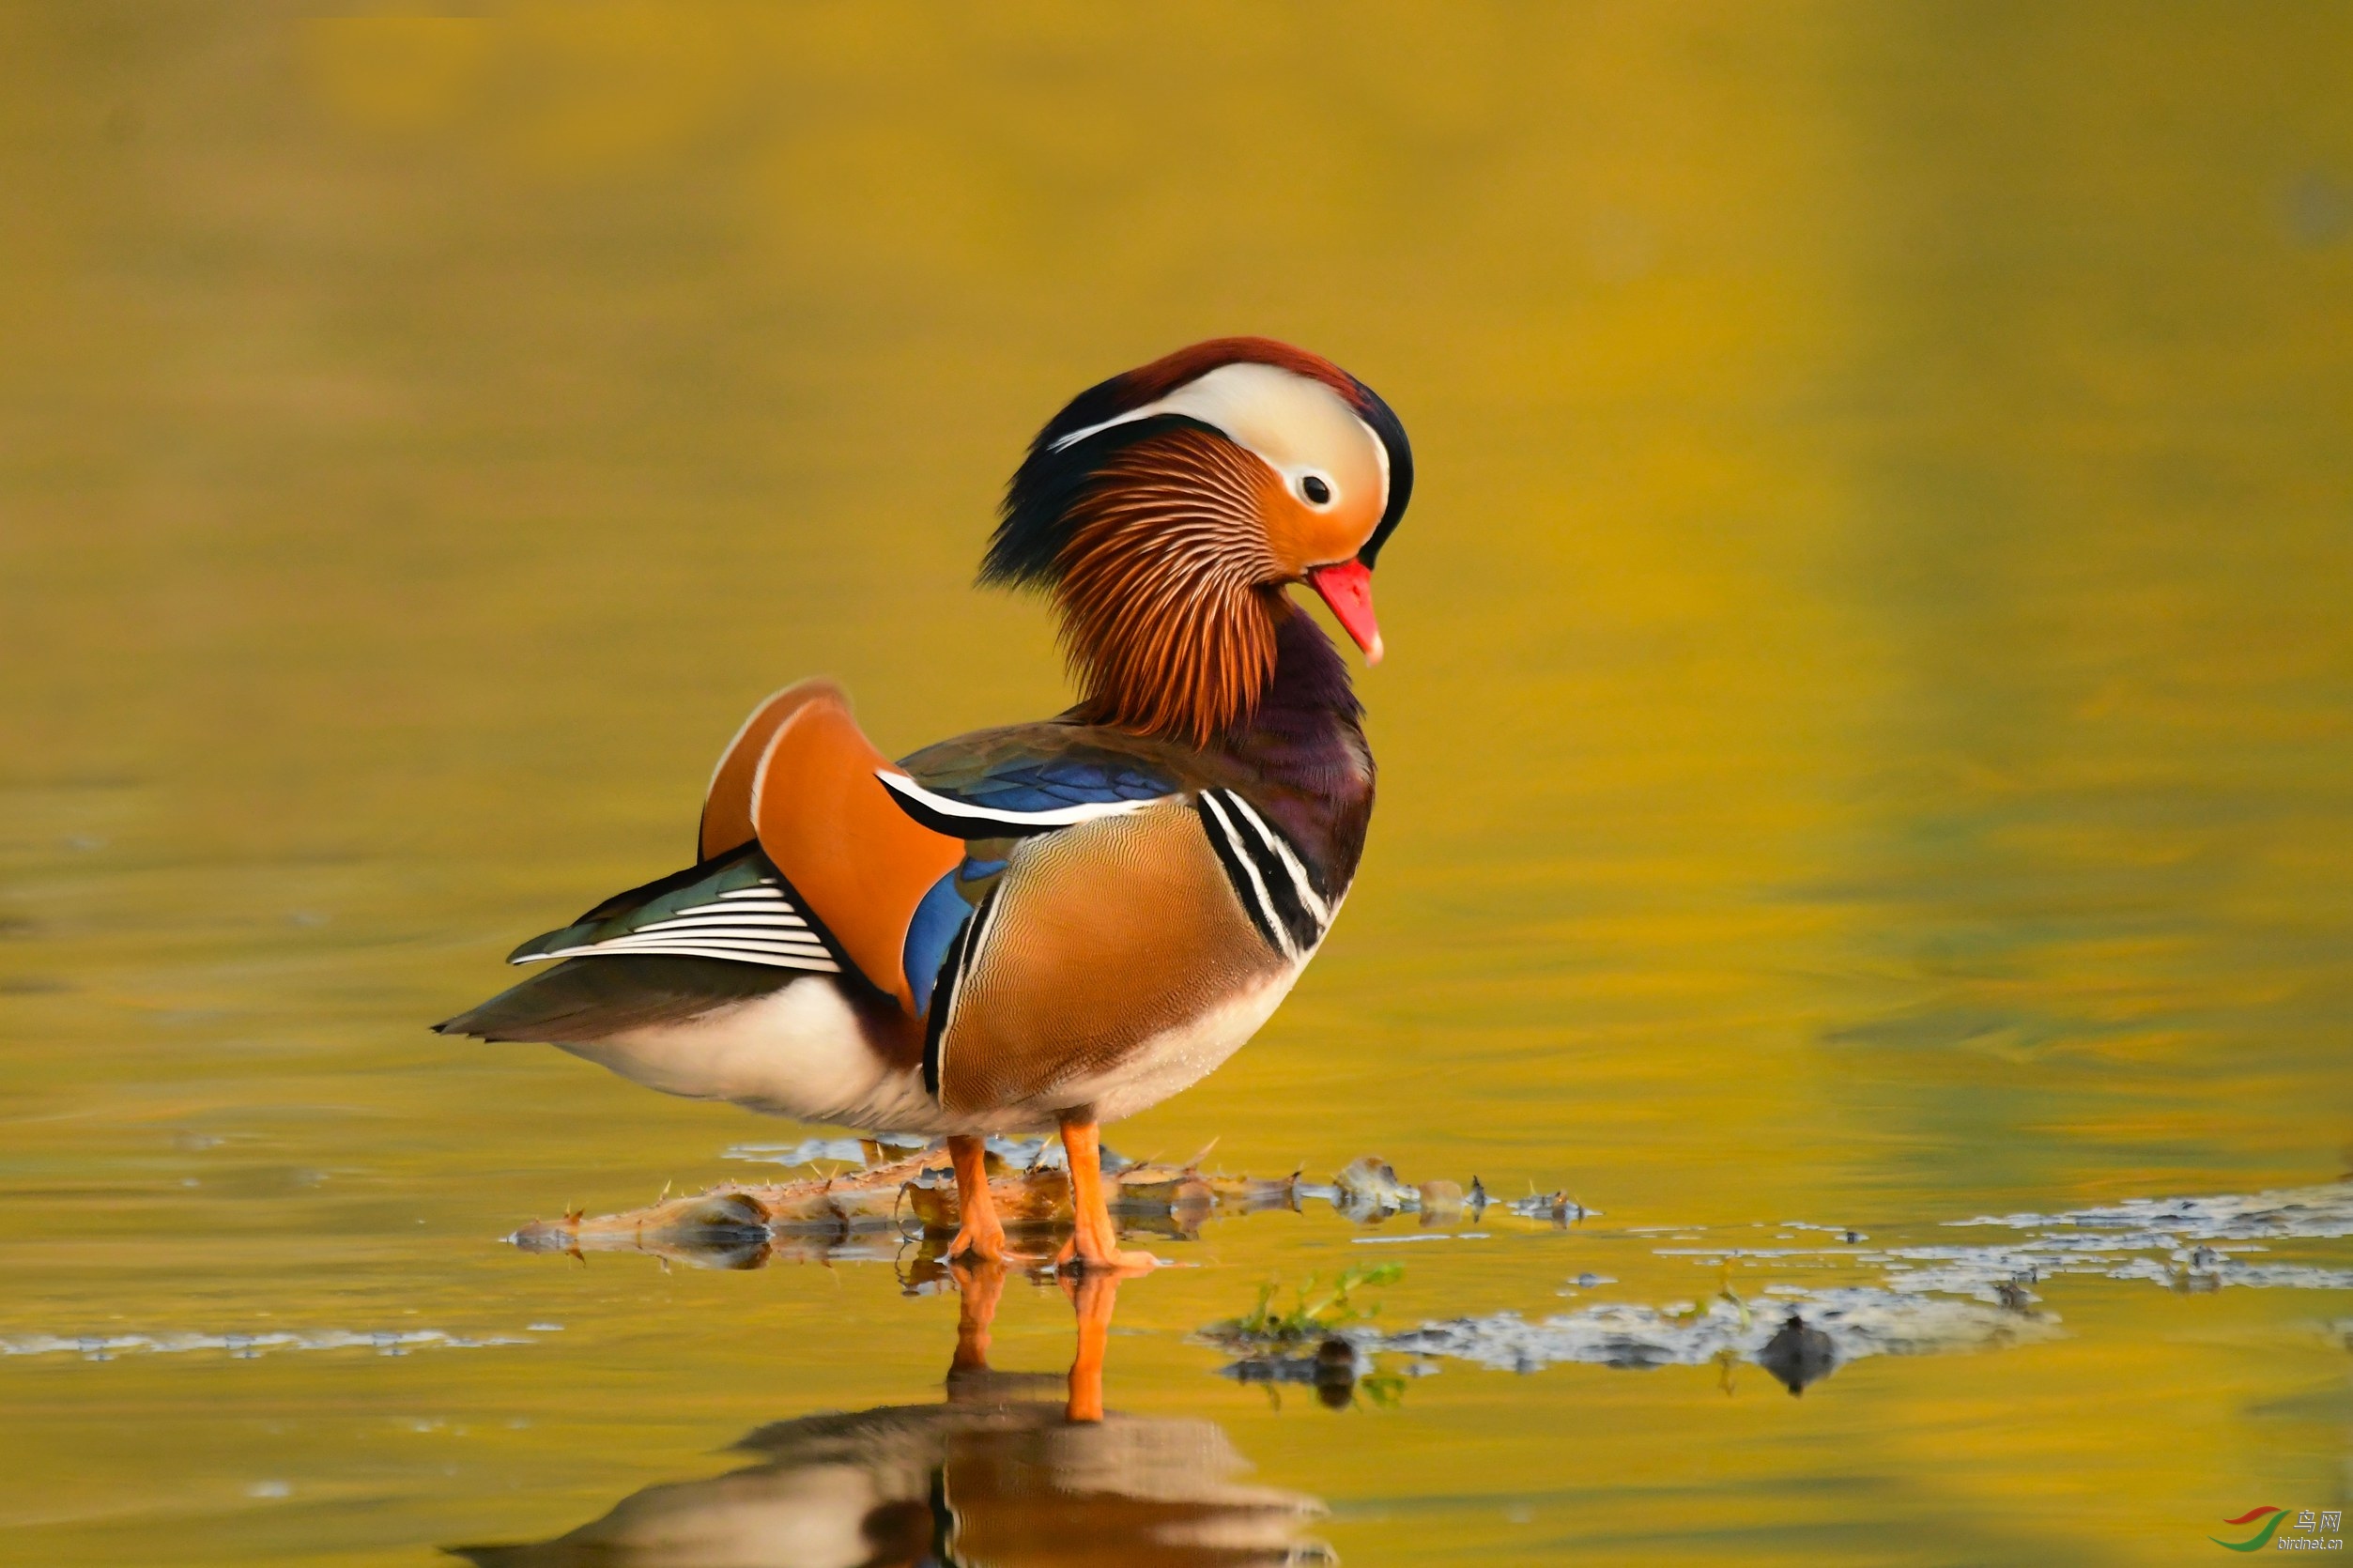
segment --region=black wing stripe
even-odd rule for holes
[[[1321,900],[1307,881],[1305,870],[1290,849],[1244,799],[1231,791],[1213,792],[1230,815],[1247,829],[1237,834],[1258,872],[1275,911],[1299,950],[1314,949],[1325,926]]]
[[[1231,823],[1214,792],[1205,791],[1197,799],[1196,809],[1202,818],[1207,837],[1250,920],[1267,945],[1288,959],[1296,956],[1255,864],[1248,857],[1242,838]]]
[[[1231,791],[1225,792],[1228,802],[1280,858],[1300,892],[1302,904],[1317,918],[1319,925],[1329,927],[1331,912],[1329,897],[1317,873],[1300,855],[1286,835],[1272,823],[1245,797]]]

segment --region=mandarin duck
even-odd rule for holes
[[[722,754],[705,793],[695,865],[611,898],[510,956],[548,969],[437,1027],[443,1034],[550,1043],[656,1089],[856,1130],[946,1135],[958,1178],[961,1223],[950,1255],[1002,1256],[1003,1228],[989,1204],[983,1141],[990,1133],[1061,1130],[1077,1222],[1066,1257],[1077,1269],[1149,1268],[1150,1255],[1120,1253],[1105,1204],[1098,1129],[1185,1089],[1222,1064],[1268,1020],[1322,942],[1357,870],[1373,805],[1374,767],[1345,660],[1285,590],[1304,581],[1373,663],[1381,656],[1370,574],[1411,495],[1411,453],[1399,420],[1372,390],[1325,359],[1267,338],[1229,338],[1195,345],[1082,392],[1037,435],[1008,486],[979,579],[1049,593],[1081,699],[1059,717],[966,733],[892,762],[863,736],[839,688],[808,680],[759,704]]]

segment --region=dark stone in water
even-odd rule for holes
[[[1805,1387],[1827,1377],[1837,1368],[1838,1358],[1836,1344],[1828,1333],[1806,1324],[1801,1316],[1792,1313],[1783,1325],[1757,1354],[1756,1362],[1783,1383],[1792,1396],[1801,1395]]]

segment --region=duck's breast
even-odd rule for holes
[[[1271,945],[1245,909],[1192,802],[1175,800],[1023,842],[978,915],[932,1049],[940,1102],[951,1116],[1094,1107],[1105,1118],[1130,1113],[1189,1085],[1222,1063],[1265,1022],[1295,979],[1304,959]]]

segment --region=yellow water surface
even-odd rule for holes
[[[687,858],[706,770],[746,708],[791,678],[835,675],[884,750],[1058,709],[1067,693],[1042,607],[971,586],[994,500],[1028,436],[1080,387],[1201,336],[1266,331],[1326,352],[1382,392],[1413,435],[1421,483],[1378,577],[1389,662],[1360,678],[1382,776],[1371,851],[1343,921],[1289,1005],[1215,1078],[1109,1135],[1117,1147],[1270,1176],[1379,1153],[1407,1176],[1571,1193],[1601,1214],[1568,1229],[1504,1219],[1446,1244],[1379,1246],[1327,1207],[1216,1222],[1121,1294],[1107,1392],[1152,1453],[1230,1444],[1255,1483],[1325,1505],[1304,1532],[1349,1563],[2129,1563],[2208,1560],[2250,1508],[2343,1508],[2353,1291],[2054,1277],[2012,1348],[1862,1359],[1793,1399],[1753,1365],[1552,1365],[1522,1375],[1453,1361],[1342,1411],[1230,1380],[1191,1330],[1248,1307],[1261,1280],[1402,1260],[1380,1322],[1761,1297],[1781,1265],[1723,1266],[1674,1239],[1807,1222],[1936,1244],[1953,1219],[2331,1182],[2353,1140],[2353,15],[2324,4],[758,7],[152,7],[57,1],[0,8],[0,1559],[29,1563],[428,1564],[441,1546],[556,1538],[653,1486],[706,1482],[751,1461],[721,1450],[767,1422],[937,1401],[957,1305],[886,1261],[666,1270],[651,1258],[528,1256],[498,1241],[523,1220],[759,1173],[724,1151],[805,1130],[644,1092],[554,1051],[440,1039],[423,1027],[503,985],[509,946]],[[999,1365],[1058,1372],[1070,1351],[1062,1295],[1014,1284],[995,1335]],[[110,1352],[108,1338],[275,1333],[363,1343]],[[1092,1561],[1085,1517],[1040,1538],[972,1561]],[[642,1562],[802,1561],[685,1546]],[[2293,1255],[2342,1277],[2353,1247],[2322,1239]]]

